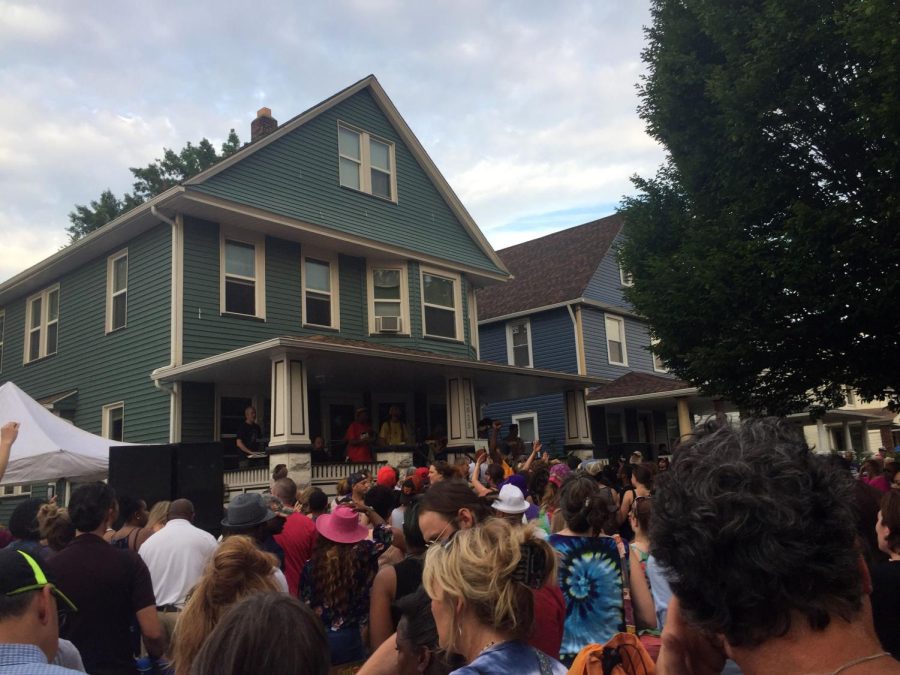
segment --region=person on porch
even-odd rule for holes
[[[347,461],[354,463],[364,463],[373,461],[371,448],[374,437],[374,430],[369,422],[368,411],[365,407],[356,408],[355,419],[349,426],[345,435],[347,443]]]
[[[247,406],[244,411],[245,419],[238,428],[236,436],[236,444],[239,450],[251,458],[262,457],[266,455],[261,452],[260,441],[262,434],[262,429],[256,421],[257,417],[256,409],[252,406]]]
[[[399,406],[395,405],[391,405],[389,409],[389,417],[381,424],[378,436],[379,445],[384,446],[393,446],[410,444],[411,439],[405,425],[401,419],[401,411]]]

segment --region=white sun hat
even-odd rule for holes
[[[517,486],[510,484],[506,484],[501,489],[499,493],[499,498],[494,501],[492,505],[495,510],[505,513],[512,514],[521,514],[528,510],[529,506],[522,492]]]

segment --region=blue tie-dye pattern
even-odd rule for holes
[[[579,651],[588,644],[605,642],[618,632],[624,631],[623,586],[620,557],[614,539],[606,537],[578,537],[553,534],[548,541],[561,555],[559,575],[560,586],[566,602],[566,615],[561,652],[562,662],[570,662]]]

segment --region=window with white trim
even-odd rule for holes
[[[461,280],[459,275],[447,272],[443,272],[422,268],[421,274],[423,329],[423,334],[428,337],[435,337],[459,340],[463,336],[462,323],[461,291],[460,293]]]
[[[220,240],[220,261],[221,265],[220,286],[220,309],[222,313],[265,318],[265,241],[263,236],[255,233],[245,232],[223,227]]]
[[[406,263],[375,262],[367,262],[367,285],[369,316],[369,331],[373,334],[409,334],[409,326],[408,273]]]
[[[338,124],[339,175],[340,185],[392,201],[396,201],[396,181],[394,144],[373,136],[367,132],[352,128],[344,124]]]
[[[103,406],[102,413],[102,436],[111,440],[120,441],[124,441],[124,402],[119,402]]]
[[[512,424],[518,425],[518,437],[528,444],[535,440],[539,440],[538,420],[538,416],[537,412],[529,412],[527,413],[515,414],[511,416]]]
[[[28,298],[26,305],[25,364],[56,353],[58,345],[59,315],[59,285],[56,285]]]
[[[654,371],[664,373],[668,371],[665,365],[660,357],[656,352],[656,347],[659,343],[659,340],[655,338],[651,340],[651,353]]]
[[[608,362],[613,365],[617,365],[628,366],[625,336],[625,326],[622,318],[609,315],[605,315],[605,325],[608,355]]]
[[[5,311],[0,309],[0,372],[2,372],[3,366],[3,354],[4,350],[5,334]]]
[[[633,285],[633,277],[630,273],[625,271],[620,262],[619,267],[620,279],[621,285],[625,287],[629,287]]]
[[[310,251],[302,256],[301,269],[302,297],[302,325],[339,329],[338,265],[336,256]]]
[[[108,333],[125,327],[127,323],[128,258],[128,251],[125,249],[109,257],[107,261],[107,292],[106,315],[106,332]]]
[[[531,333],[530,321],[527,317],[509,321],[506,325],[507,346],[508,364],[523,367],[532,367],[533,363]]]

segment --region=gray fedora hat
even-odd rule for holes
[[[244,493],[236,496],[229,502],[226,512],[226,516],[221,523],[224,527],[236,529],[253,527],[276,517],[275,513],[267,506],[262,496],[256,493]]]

